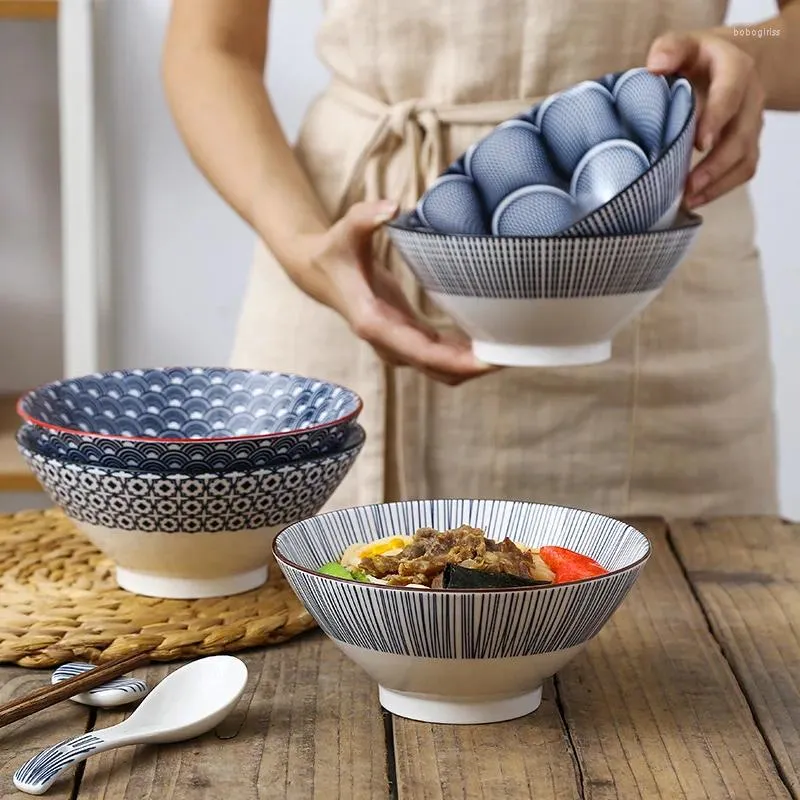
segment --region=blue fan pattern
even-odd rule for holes
[[[67,428],[78,432],[135,437],[186,439],[256,436],[289,432],[340,421],[357,413],[361,403],[355,393],[343,387],[304,376],[273,372],[249,371],[220,368],[182,368],[118,371],[56,382],[29,393],[22,401],[22,411],[37,423]]]
[[[355,423],[347,422],[307,432],[301,431],[267,439],[221,440],[213,442],[147,442],[93,437],[53,431],[28,424],[22,425],[17,434],[17,441],[20,446],[46,457],[80,465],[92,465],[116,469],[194,475],[212,472],[244,471],[294,463],[340,450]]]
[[[362,448],[366,437],[362,427],[355,425],[344,451],[312,460],[270,469],[190,476],[141,473],[64,463],[21,449],[22,455],[51,499],[75,520],[109,528],[170,533],[175,532],[192,533],[243,530],[285,524],[317,513],[325,504],[350,470]]]
[[[361,400],[355,392],[335,384],[295,374],[215,368],[191,367],[107,372],[48,384],[25,395],[20,408],[35,429],[23,432],[25,445],[37,453],[79,464],[93,464],[118,468],[200,472],[273,466],[335,451],[340,447],[361,410]]]
[[[683,78],[665,78],[639,68],[584,82],[547,98],[525,114],[501,124],[457,159],[423,195],[417,207],[416,221],[438,233],[476,235],[504,230],[493,217],[505,198],[522,187],[538,185],[569,189],[575,169],[597,144],[616,139],[635,144],[650,170],[633,173],[617,195],[598,208],[596,199],[587,204],[576,197],[577,221],[566,216],[556,234],[580,234],[588,229],[604,228],[603,233],[633,233],[646,231],[648,219],[653,224],[663,216],[681,194],[688,169],[686,150],[691,154],[695,122],[694,98],[690,83]],[[513,236],[551,236],[553,217],[544,210],[531,216],[527,230],[515,225]],[[613,176],[601,174],[614,167],[601,163],[590,173],[605,184],[617,186]],[[473,182],[474,192],[461,185],[457,197],[446,180],[454,176]],[[595,198],[602,194],[584,186],[583,197]],[[676,180],[671,180],[675,165],[682,166]],[[670,155],[668,166],[655,170]],[[540,195],[542,204],[551,200],[545,195]]]

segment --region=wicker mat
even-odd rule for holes
[[[167,661],[236,651],[283,642],[315,627],[315,622],[298,601],[275,564],[270,565],[270,581],[258,590],[230,597],[194,600],[164,600],[133,595],[116,587],[112,564],[87,541],[59,511],[50,511],[0,515],[0,662],[38,668],[53,667],[77,658],[98,664],[156,646],[152,660]]]

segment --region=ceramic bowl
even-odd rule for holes
[[[199,367],[180,367],[109,372],[50,383],[26,394],[18,402],[18,413],[33,429],[28,431],[27,447],[44,455],[78,464],[192,474],[217,471],[256,469],[294,462],[339,450],[363,406],[360,397],[350,389],[309,377],[285,373]]]
[[[99,550],[115,562],[117,583],[124,589],[139,594],[165,598],[194,598],[230,595],[254,589],[266,581],[269,550],[274,534],[287,524],[315,514],[324,506],[352,467],[365,442],[365,431],[356,423],[340,451],[273,468],[190,476],[116,470],[111,468],[74,464],[38,455],[20,445],[20,452],[51,499],[70,517]]]
[[[675,221],[690,168],[696,124],[695,96],[689,81],[678,76],[667,78],[640,68],[584,82],[549,96],[525,114],[499,125],[461,155],[423,195],[415,209],[421,221],[433,231],[445,234],[481,234],[485,231],[501,236],[577,236],[641,232],[668,227]],[[526,201],[516,204],[520,214],[510,225],[507,204],[522,191]],[[555,212],[553,189],[571,195],[560,199]],[[506,220],[497,219],[501,210]]]
[[[685,213],[672,228],[639,234],[549,238],[445,236],[410,226],[401,218],[387,226],[390,238],[432,301],[450,315],[472,339],[475,354],[487,363],[508,366],[560,366],[596,363],[610,359],[613,336],[656,297],[688,251],[701,227],[701,217]]]
[[[272,544],[276,560],[299,599],[334,643],[378,684],[381,705],[394,714],[424,722],[469,724],[507,720],[533,712],[540,705],[543,682],[575,658],[602,628],[634,585],[651,552],[645,535],[623,522],[585,511],[531,503],[494,500],[430,500],[358,507],[330,512],[284,528]],[[426,525],[444,531],[465,524],[480,528],[492,539],[510,538],[524,545],[560,545],[593,557],[610,571],[606,575],[582,581],[541,587],[495,590],[436,590],[392,587],[331,578],[316,571],[322,564],[337,560],[348,545],[397,534],[408,535]]]

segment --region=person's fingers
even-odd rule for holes
[[[351,324],[356,335],[373,345],[391,353],[400,360],[418,369],[448,375],[468,377],[484,373],[492,369],[476,359],[470,348],[432,340],[424,333],[404,319],[398,317],[399,313],[395,308],[395,314],[387,313],[387,306],[380,305],[367,309],[360,309],[356,317]]]
[[[737,163],[734,167],[717,179],[703,191],[687,198],[686,204],[688,208],[695,209],[718,198],[752,179],[755,173],[758,159],[758,150],[753,153],[749,153],[747,157]]]
[[[661,74],[669,74],[688,70],[699,57],[700,41],[690,34],[682,34],[670,32],[655,39],[651,45],[646,62],[646,68],[653,72]]]
[[[703,111],[698,122],[697,138],[703,150],[707,150],[718,142],[725,128],[739,114],[753,80],[754,69],[752,59],[733,45],[718,39],[711,39],[704,45],[708,49],[709,59],[708,71],[709,83]]]
[[[741,111],[724,132],[719,143],[693,171],[689,178],[686,197],[688,207],[695,207],[714,199],[737,185],[736,180],[743,183],[751,179],[755,173],[758,163],[760,134],[763,126],[763,92],[759,84],[754,82],[749,89]]]
[[[397,213],[398,207],[395,202],[388,200],[380,200],[372,202],[361,202],[353,204],[344,215],[333,227],[334,231],[343,233],[351,243],[358,244],[365,238],[370,237],[375,230],[390,219]]]

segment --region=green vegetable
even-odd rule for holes
[[[319,572],[323,574],[342,579],[359,581],[360,582],[370,582],[366,574],[359,570],[350,570],[337,562],[330,562],[320,567]]]
[[[319,570],[320,573],[334,577],[351,580],[353,579],[353,577],[349,570],[337,562],[329,562],[321,567]]]

